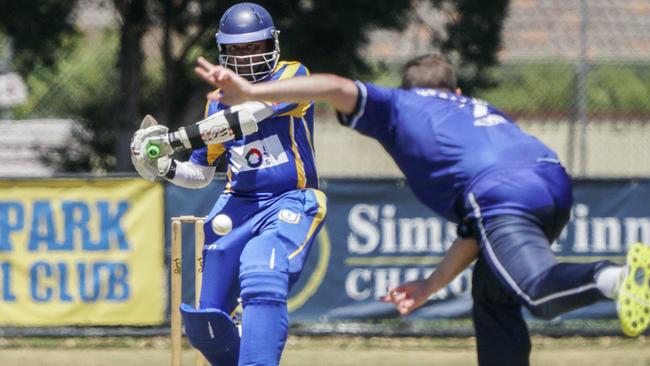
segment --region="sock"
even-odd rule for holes
[[[623,267],[617,266],[611,266],[606,268],[605,268],[598,272],[595,277],[596,285],[603,295],[611,299],[615,297],[617,291],[620,284],[620,279]]]

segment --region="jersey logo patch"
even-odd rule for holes
[[[278,136],[275,135],[259,140],[254,141],[242,146],[233,146],[230,150],[230,154],[231,166],[235,172],[247,171],[268,168],[283,164],[289,161],[286,153]]]
[[[281,209],[278,215],[279,219],[286,222],[290,224],[297,224],[300,220],[300,214],[288,209]]]
[[[263,155],[258,149],[252,148],[247,153],[245,157],[249,167],[256,168],[262,165],[263,159]]]

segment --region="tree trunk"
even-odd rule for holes
[[[173,53],[172,34],[172,29],[171,24],[174,16],[170,10],[164,21],[162,51],[164,66],[164,72],[165,72],[163,96],[161,107],[162,112],[161,119],[167,126],[174,127],[174,114],[176,94],[176,80],[177,74],[176,69],[176,65]]]
[[[146,8],[146,0],[127,0],[125,1],[116,1],[116,6],[122,16],[122,22],[119,54],[117,64],[120,74],[118,94],[116,98],[117,103],[114,110],[116,129],[115,152],[116,162],[115,171],[121,172],[133,170],[130,163],[129,143],[131,134],[139,127],[141,99],[142,66],[143,62],[142,40],[148,24]]]

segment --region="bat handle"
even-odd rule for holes
[[[147,156],[151,159],[155,159],[159,157],[161,150],[159,145],[154,143],[149,143],[145,148]]]

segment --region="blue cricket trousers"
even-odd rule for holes
[[[531,346],[528,330],[521,312],[522,304],[536,317],[551,319],[561,314],[605,299],[596,286],[594,278],[597,272],[613,263],[606,261],[590,263],[558,263],[549,246],[557,238],[569,220],[572,201],[571,182],[562,165],[544,163],[530,170],[517,172],[524,178],[513,177],[512,183],[503,182],[479,193],[469,192],[467,200],[473,212],[473,233],[480,245],[481,253],[474,270],[472,282],[473,318],[477,341],[478,360],[481,366],[528,366]],[[521,214],[491,214],[490,210],[482,210],[482,206],[489,207],[500,200],[507,206],[521,209]]]
[[[200,301],[200,309],[215,308],[230,314],[241,299],[243,307],[242,324],[242,334],[239,353],[239,365],[278,365],[288,332],[287,296],[292,285],[298,280],[313,242],[323,223],[326,215],[326,200],[323,193],[314,189],[292,190],[271,198],[257,198],[225,194],[220,197],[206,221],[205,228],[206,238],[203,253],[203,274]],[[227,214],[233,222],[233,231],[223,236],[216,235],[211,228],[211,220],[218,214]]]

